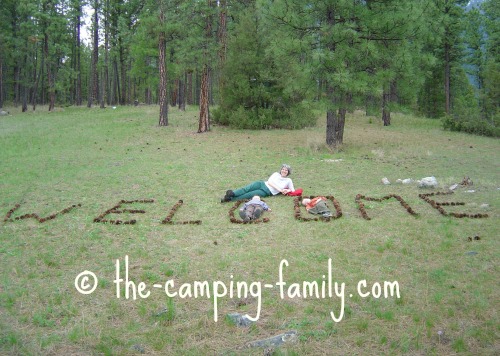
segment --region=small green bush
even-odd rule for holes
[[[450,115],[448,115],[443,118],[443,128],[446,130],[462,132],[479,135],[485,136],[496,137],[500,137],[500,127],[493,124],[485,120],[480,119],[470,120],[463,119],[459,118],[455,118]]]
[[[220,125],[229,126],[233,128],[244,129],[300,129],[306,127],[315,125],[316,118],[312,110],[309,110],[305,104],[299,104],[289,108],[251,108],[247,109],[241,106],[233,110],[226,109],[219,107],[213,111],[213,121]]]

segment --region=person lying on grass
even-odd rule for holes
[[[227,190],[225,196],[221,199],[221,203],[226,202],[239,200],[250,199],[255,196],[265,197],[280,194],[287,195],[294,192],[295,190],[292,180],[288,177],[291,173],[291,167],[286,164],[281,165],[280,173],[276,172],[271,175],[267,181],[255,181],[244,187],[233,190]]]
[[[240,217],[245,221],[255,220],[259,219],[264,211],[271,211],[268,205],[258,196],[254,196],[251,200],[245,203],[241,209],[240,207],[239,213]]]
[[[312,199],[306,198],[302,200],[302,204],[305,206],[307,211],[312,214],[317,215],[321,215],[326,218],[331,217],[333,216],[331,212],[326,203],[327,199],[325,198],[327,197],[319,196]]]

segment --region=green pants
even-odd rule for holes
[[[271,196],[272,194],[268,187],[265,185],[264,181],[256,181],[251,183],[244,187],[234,190],[234,197],[231,198],[232,201],[250,199],[254,196],[258,196],[263,197]]]
[[[331,212],[327,205],[325,201],[321,200],[314,206],[314,207],[308,210],[309,213],[317,215],[322,215],[326,213],[331,213]]]

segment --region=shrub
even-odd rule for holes
[[[315,125],[316,118],[312,110],[310,110],[306,104],[302,103],[290,107],[278,108],[269,108],[255,107],[247,109],[241,106],[233,110],[220,107],[213,111],[213,120],[215,123],[241,129],[298,129]]]
[[[494,122],[499,120],[495,120],[491,123],[485,120],[481,119],[470,119],[458,118],[448,115],[443,118],[443,127],[445,130],[466,132],[467,133],[486,136],[496,137],[500,137],[500,127],[495,125]]]

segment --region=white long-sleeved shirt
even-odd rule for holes
[[[286,177],[282,177],[280,173],[276,172],[274,172],[265,183],[273,195],[279,194],[281,190],[286,189],[293,191],[295,190],[291,179]],[[278,190],[277,190],[269,184],[269,183],[278,188],[280,189]]]

